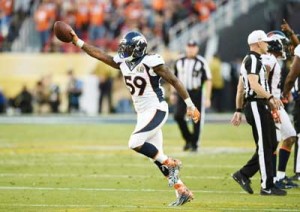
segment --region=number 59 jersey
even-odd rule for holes
[[[133,102],[136,112],[140,113],[146,110],[154,107],[159,108],[160,106],[160,102],[164,101],[164,92],[163,88],[160,83],[161,77],[154,72],[153,67],[164,64],[165,63],[163,59],[160,55],[157,54],[149,55],[148,54],[134,61],[125,61],[117,55],[114,58],[114,60],[119,66],[124,78],[124,81],[131,94]]]

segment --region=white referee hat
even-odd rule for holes
[[[261,41],[267,42],[272,41],[272,39],[266,35],[266,33],[262,30],[256,30],[252,32],[251,32],[248,37],[248,43],[249,45],[252,44],[259,42],[263,42]]]

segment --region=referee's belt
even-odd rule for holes
[[[247,96],[246,101],[254,101],[267,102],[267,99],[266,98],[252,97],[248,97]]]

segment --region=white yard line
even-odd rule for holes
[[[75,166],[75,167],[80,166],[96,167],[101,166],[101,167],[105,166],[110,167],[143,167],[147,166],[148,163],[139,164],[125,163],[127,164],[105,163],[97,163],[77,162],[69,162],[65,163],[61,162],[45,161],[39,161],[41,160],[34,162],[30,161],[18,160],[12,161],[14,160],[10,160],[6,161],[0,161],[0,166],[3,165],[7,165],[12,166],[16,165],[17,166],[21,165],[32,166],[45,166],[45,163],[49,165],[51,165],[51,167],[60,166],[66,166],[70,167]],[[240,165],[222,165],[210,164],[212,165],[206,164],[185,164],[184,163],[183,168],[187,167],[188,168],[206,168],[210,169],[229,168],[240,168]]]
[[[34,174],[30,173],[0,173],[0,177],[16,177],[25,178],[38,177],[57,178],[62,178],[60,177],[67,178],[134,178],[140,178],[145,179],[154,177],[151,175],[120,175],[100,174],[62,174],[42,173],[38,173]],[[224,179],[224,176],[219,176],[221,177],[215,176],[190,176],[186,175],[188,176],[184,176],[184,178],[191,179],[197,179],[201,180],[202,179],[206,180],[209,179],[213,179],[217,180]],[[227,177],[231,179],[230,175]]]
[[[172,211],[176,210],[193,211],[197,210],[198,211],[216,210],[229,211],[253,211],[253,209],[241,208],[223,208],[225,207],[221,208],[216,207],[212,208],[206,207],[202,209],[200,208],[195,209],[195,208],[187,206],[184,206],[184,208],[180,207],[172,207],[156,206],[134,205],[123,205],[125,204],[119,205],[106,205],[102,204],[92,205],[81,204],[83,205],[77,204],[20,204],[16,203],[12,204],[6,204],[0,203],[0,208],[3,207],[26,207],[47,208],[98,208],[120,208],[143,209],[141,208],[148,209],[157,209],[172,210]],[[268,208],[260,209],[260,208],[256,210],[263,211],[278,211],[279,209],[279,208],[273,209],[275,208]],[[293,212],[294,211],[300,211],[297,209],[284,209],[280,208],[280,210],[281,211]]]
[[[160,189],[136,189],[116,188],[89,188],[69,187],[40,187],[20,186],[0,186],[0,191],[3,190],[47,190],[68,191],[82,191],[103,192],[173,192],[172,190]],[[194,193],[208,193],[229,194],[245,194],[247,193],[241,191],[239,192],[215,190],[193,190]],[[289,194],[290,195],[300,195],[300,191],[295,193],[294,192]]]

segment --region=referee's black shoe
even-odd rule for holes
[[[252,194],[254,193],[253,190],[250,185],[251,183],[250,179],[244,175],[239,171],[238,171],[233,174],[232,173],[232,177],[242,188],[242,189],[246,191],[247,193]]]
[[[269,189],[261,189],[260,194],[264,196],[270,196],[268,195],[277,196],[283,196],[287,195],[287,192],[284,190],[280,189],[275,186]]]

